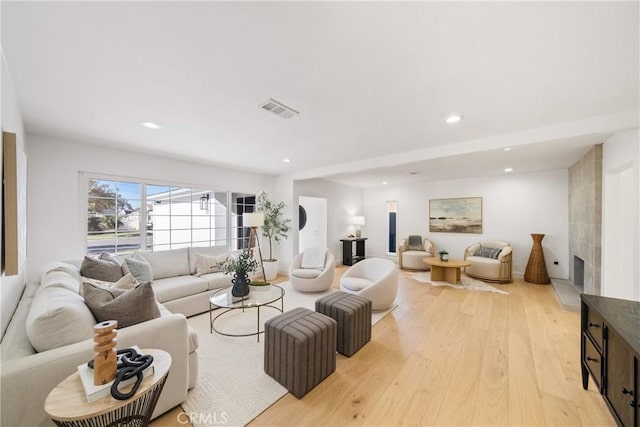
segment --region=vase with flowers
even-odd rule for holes
[[[442,250],[438,252],[439,257],[441,261],[445,262],[449,260],[449,256],[448,252],[444,249],[442,249]]]
[[[249,285],[250,283],[249,274],[256,272],[259,266],[258,262],[253,256],[252,252],[249,248],[245,248],[238,253],[235,257],[230,257],[223,261],[220,265],[225,274],[233,274],[232,282],[233,286],[231,292],[234,297],[243,297],[249,294],[250,290]]]

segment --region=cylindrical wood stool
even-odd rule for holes
[[[526,268],[524,278],[526,282],[538,284],[548,284],[551,282],[547,272],[543,250],[541,242],[545,235],[543,234],[531,234],[533,240],[533,244],[530,256]]]

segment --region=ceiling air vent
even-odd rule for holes
[[[272,99],[269,99],[260,105],[261,108],[274,114],[282,118],[290,118],[300,113],[284,105],[279,102]]]

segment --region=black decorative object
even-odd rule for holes
[[[307,220],[307,214],[305,208],[301,205],[299,205],[299,230],[301,230],[305,227]]]
[[[232,281],[233,285],[231,292],[234,297],[243,297],[249,294],[250,290],[249,286],[250,280],[248,277],[247,273],[242,272],[238,272],[233,275]]]
[[[110,389],[112,397],[118,400],[126,400],[132,397],[137,391],[143,379],[143,371],[151,365],[154,359],[152,355],[147,355],[139,354],[134,348],[125,348],[117,351],[117,374]],[[126,381],[135,377],[137,382],[126,393],[119,390],[120,381]],[[92,369],[94,368],[94,360],[90,360],[87,365]]]

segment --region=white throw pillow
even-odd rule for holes
[[[318,277],[322,272],[321,270],[315,269],[296,269],[292,271],[292,275],[296,277],[308,279],[312,279]]]
[[[224,270],[220,267],[220,263],[224,262],[228,258],[227,254],[224,254],[216,256],[210,256],[199,254],[195,254],[196,264],[196,276],[201,276],[204,274],[219,272],[221,272]]]
[[[63,287],[51,286],[39,289],[32,302],[26,321],[26,332],[31,344],[36,351],[40,352],[75,343],[91,338],[94,334],[93,327],[96,322],[94,317],[81,296],[77,293]]]
[[[308,248],[304,250],[301,263],[301,267],[305,269],[316,269],[323,270],[325,265],[326,253],[326,249],[322,248]]]
[[[373,282],[367,279],[355,277],[343,277],[339,283],[345,288],[355,292],[360,291],[372,285]]]

